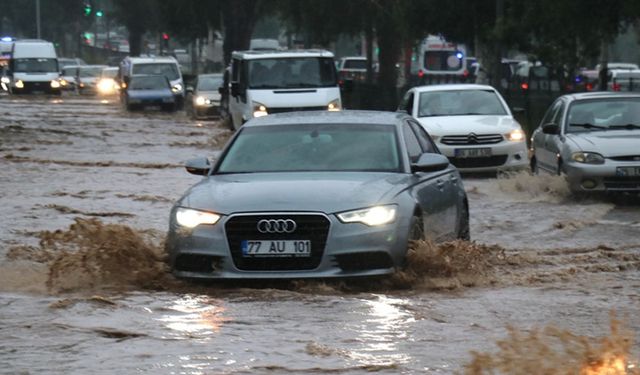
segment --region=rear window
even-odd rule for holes
[[[424,65],[425,69],[435,71],[456,71],[462,68],[463,59],[457,56],[458,51],[426,51],[424,57]]]
[[[366,70],[366,60],[347,59],[344,63],[343,69],[357,69]]]

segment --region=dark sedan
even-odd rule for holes
[[[122,99],[127,109],[132,110],[149,106],[160,106],[163,110],[167,110],[171,111],[176,109],[176,97],[173,92],[169,80],[165,77],[161,75],[133,75],[130,79],[124,90],[122,90]]]

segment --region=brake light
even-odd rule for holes
[[[617,83],[613,83],[612,86],[613,91],[620,91],[621,89],[621,85]]]
[[[589,83],[586,86],[586,90],[588,91],[592,91],[593,89],[593,84]]]
[[[422,78],[425,74],[423,70],[419,70],[418,75],[419,78]]]
[[[529,87],[528,83],[522,83],[521,85],[521,89],[526,91],[527,89],[528,91]]]

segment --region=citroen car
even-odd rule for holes
[[[349,111],[340,112],[311,111],[278,114],[253,119],[244,124],[229,142],[214,164],[207,157],[186,162],[187,172],[205,176],[181,197],[172,208],[166,244],[173,272],[177,277],[235,279],[356,277],[386,275],[405,265],[409,241],[428,238],[438,241],[469,238],[469,213],[467,199],[459,173],[440,152],[419,123],[406,114],[387,112]]]
[[[548,109],[539,126],[533,133],[531,140],[531,167],[535,173],[542,171],[566,176],[571,190],[575,192],[606,191],[640,192],[640,94],[628,93],[594,92],[560,96]]]
[[[417,119],[432,137],[443,154],[447,156],[454,165],[464,172],[493,172],[501,170],[518,170],[527,169],[529,164],[525,134],[520,124],[516,121],[502,96],[492,86],[471,84],[446,84],[415,87],[406,93],[399,109],[407,112]]]

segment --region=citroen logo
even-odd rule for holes
[[[257,222],[257,230],[261,233],[292,233],[296,230],[297,226],[296,221],[289,219],[263,219]]]
[[[468,143],[473,144],[474,144],[478,143],[478,139],[475,133],[470,133],[467,138],[468,138]]]

